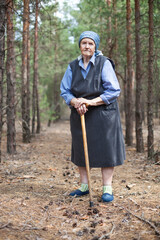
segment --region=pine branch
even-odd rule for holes
[[[160,232],[154,224],[148,220],[143,217],[141,217],[135,214],[128,209],[124,207],[117,204],[115,205],[123,209],[135,217],[144,222],[151,226],[155,231],[156,234],[160,236]]]

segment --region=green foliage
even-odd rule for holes
[[[112,58],[116,63],[116,70],[120,77],[121,75],[120,81],[125,78],[125,73],[124,69],[126,65],[126,0],[116,1],[116,5],[114,8],[112,0],[109,7],[106,0],[81,0],[78,5],[78,9],[72,9],[71,6],[66,3],[64,5],[62,18],[57,14],[59,7],[58,1],[42,0],[39,5],[39,23],[38,40],[39,44],[38,67],[39,80],[41,100],[40,104],[42,109],[41,113],[45,118],[49,118],[54,115],[56,106],[55,99],[62,105],[62,101],[56,95],[60,95],[59,88],[61,80],[69,62],[76,58],[80,53],[78,45],[78,40],[81,33],[86,30],[91,30],[96,32],[100,35],[101,41],[99,50],[100,49],[107,57],[110,53]],[[16,17],[15,31],[16,63],[16,86],[17,92],[20,96],[21,78],[21,62],[22,42],[22,1],[15,1]],[[144,90],[146,87],[147,73],[148,41],[148,2],[144,0],[140,1],[141,13],[141,31],[140,29],[142,52],[143,71],[144,85]],[[159,21],[160,7],[158,1],[154,1],[154,28],[155,32],[154,41],[155,60],[154,64],[155,74],[155,93],[159,96],[160,76],[159,70],[160,66],[159,53],[160,40],[159,36],[160,34]],[[32,1],[30,5],[31,16],[30,30],[31,44],[31,59],[30,63],[31,67],[31,92],[32,90],[33,66],[34,30],[34,4]],[[131,1],[132,15],[132,42],[133,64],[133,69],[135,69],[135,19],[134,0]],[[111,46],[113,49],[111,53],[110,52]],[[115,42],[117,45],[115,48]]]

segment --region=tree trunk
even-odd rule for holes
[[[159,111],[160,97],[159,92],[160,94],[160,86],[159,82],[160,76],[159,71],[158,60],[159,62],[159,57],[157,53],[155,53],[155,60],[154,58],[155,64],[155,71],[154,75],[155,77],[154,86],[154,90],[155,94],[153,95],[155,95],[154,99],[155,105],[155,118],[157,118],[158,120],[159,116]]]
[[[32,114],[33,112],[32,119],[32,134],[35,134],[35,117],[37,112],[37,126],[36,133],[40,133],[40,119],[39,102],[38,85],[38,0],[36,0],[36,4],[35,21],[35,30],[34,47],[34,70],[33,85],[32,102]]]
[[[27,26],[27,120],[26,118],[27,122],[27,123],[29,130],[30,137],[31,137],[30,128],[30,39],[29,24]],[[30,9],[28,5],[28,11],[30,14]],[[28,14],[28,20],[30,23],[30,19]]]
[[[39,96],[38,87],[38,83],[37,81],[36,90],[36,103],[37,117],[37,124],[36,133],[40,133],[41,126],[40,119],[40,115],[39,100]]]
[[[149,12],[149,43],[148,62],[148,101],[147,116],[148,134],[148,157],[152,158],[154,153],[154,141],[153,122],[153,42],[154,44],[153,36],[154,32],[153,19],[153,0],[148,0]]]
[[[54,56],[55,60],[54,58],[55,73],[54,76],[53,93],[54,99],[53,97],[54,105],[54,112],[53,117],[54,115],[54,121],[56,121],[60,119],[60,99],[59,84],[58,77],[57,68],[58,52],[57,43],[59,42],[59,38],[58,33],[56,30],[55,38],[54,53],[55,53]]]
[[[29,0],[24,0],[23,21],[23,33],[22,56],[22,124],[23,138],[23,142],[28,143],[30,142],[30,129],[28,124],[30,116],[28,116],[27,101],[28,97],[28,89],[27,72],[27,68],[28,46],[28,41],[29,17]]]
[[[127,106],[126,113],[126,144],[130,146],[132,146],[133,142],[133,87],[132,68],[132,53],[131,48],[132,50],[131,37],[131,11],[130,0],[126,0],[126,24],[127,42],[126,50],[127,54],[127,99],[126,108]]]
[[[39,100],[39,94],[38,87],[39,83],[38,78],[38,17],[39,11],[38,0],[36,0],[36,11],[35,26],[35,63],[36,79],[36,103],[37,119],[37,124],[36,133],[40,133],[41,124],[40,119],[40,115]]]
[[[6,5],[6,1],[4,0],[0,0],[0,163],[1,161],[1,147],[2,131],[3,109],[3,82],[4,70],[4,66],[5,50],[5,23]]]
[[[10,154],[14,154],[16,151],[16,139],[15,119],[15,63],[14,44],[14,40],[13,21],[13,0],[9,0],[8,2],[7,0],[7,11],[6,9],[7,17],[7,60],[6,65],[7,85],[7,152]]]
[[[111,35],[112,27],[111,20],[111,16],[109,16],[108,19],[108,27],[107,25],[108,34],[107,32],[108,38],[107,44],[108,50],[108,57],[111,58],[112,58],[112,42]],[[111,0],[106,0],[108,7],[109,8],[111,8]]]
[[[117,70],[118,62],[118,57],[117,59],[118,55],[117,53],[118,51],[118,46],[117,31],[117,15],[116,17],[117,13],[117,0],[113,0],[113,12],[114,16],[113,14],[114,18],[113,16],[114,20],[114,60],[116,68]]]
[[[140,5],[139,1],[141,0],[135,0],[135,38],[136,56],[136,109],[135,113],[136,125],[136,148],[137,152],[143,152],[144,150],[143,138],[142,123],[142,69],[141,52],[140,33]]]
[[[124,70],[124,78],[123,85],[124,99],[124,108],[125,116],[126,118],[127,106],[127,70],[125,65]]]

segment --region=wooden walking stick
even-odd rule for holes
[[[86,134],[85,119],[84,115],[85,114],[81,115],[81,121],[82,131],[83,141],[84,149],[85,161],[87,174],[88,180],[89,191],[90,203],[90,207],[93,207],[94,204],[92,200],[92,192],[91,187],[90,172],[89,162],[88,151],[87,139]]]

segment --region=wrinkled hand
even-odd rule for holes
[[[81,115],[85,114],[88,110],[87,106],[88,107],[89,106],[88,102],[89,100],[82,98],[73,98],[71,101],[71,105],[75,108],[80,115]]]
[[[81,104],[77,109],[76,107],[77,112],[81,115],[85,114],[88,110],[85,104]]]

